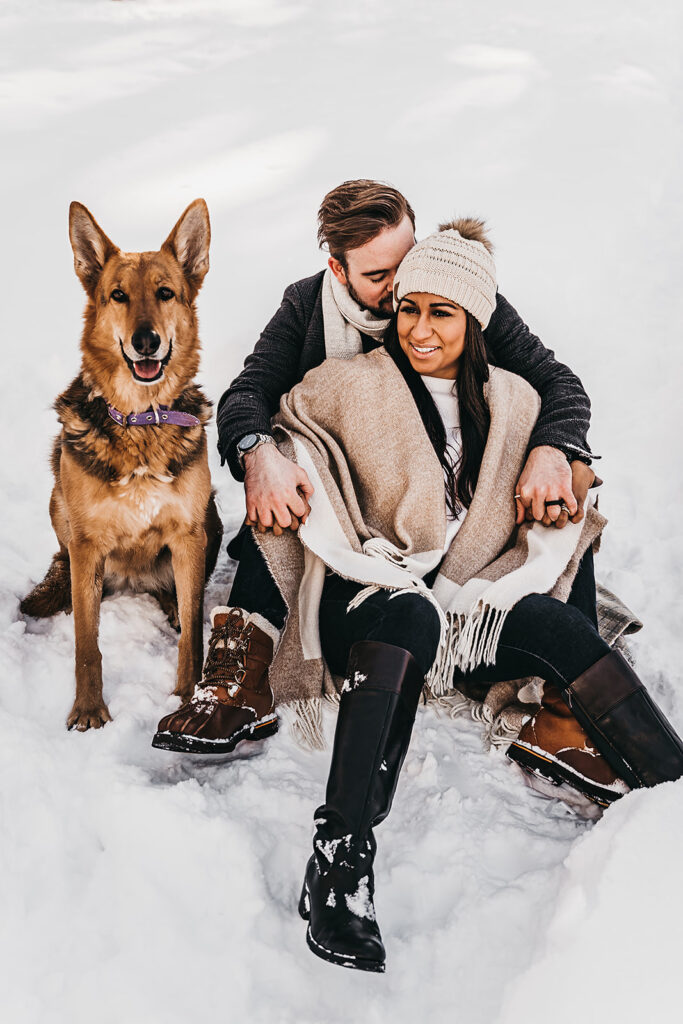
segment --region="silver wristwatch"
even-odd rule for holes
[[[251,433],[246,435],[238,441],[236,447],[240,464],[244,470],[244,456],[254,451],[263,444],[275,443],[274,439],[271,435],[262,433]]]

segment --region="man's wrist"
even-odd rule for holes
[[[236,444],[236,448],[238,460],[243,470],[245,469],[245,458],[250,455],[254,454],[258,449],[264,445],[275,445],[275,441],[272,435],[262,432],[251,432],[242,437]]]
[[[568,463],[579,461],[590,467],[593,458],[600,458],[600,456],[596,456],[589,452],[585,449],[571,444],[551,444],[546,442],[535,445],[529,450],[529,455],[538,448],[547,448],[556,451],[564,457]]]
[[[245,454],[240,460],[245,475],[255,461],[256,462],[264,446],[259,446],[259,447]]]
[[[593,456],[585,450],[577,447],[575,448],[571,446],[558,446],[558,450],[562,452],[570,464],[577,461],[582,463],[587,466],[591,466],[594,456]],[[599,458],[599,456],[594,457]]]

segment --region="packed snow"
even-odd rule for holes
[[[414,202],[421,236],[454,214],[485,215],[496,243],[500,289],[547,344],[580,374],[594,403],[592,441],[605,482],[600,505],[610,521],[598,560],[598,574],[647,624],[633,646],[638,669],[676,726],[683,731],[682,541],[679,424],[681,377],[681,4],[578,0],[567,9],[535,0],[481,4],[447,0],[323,3],[301,0],[5,0],[0,9],[3,214],[3,497],[0,676],[2,1020],[15,1024],[174,1024],[191,1020],[270,1022],[415,1021],[518,1024],[679,1019],[680,866],[683,861],[683,782],[629,795],[594,824],[531,792],[500,752],[485,750],[479,724],[421,708],[392,814],[378,830],[376,910],[387,949],[387,975],[368,975],[328,965],[308,952],[297,905],[316,807],[324,792],[329,753],[299,749],[287,729],[231,758],[210,760],[151,749],[158,718],[172,709],[177,637],[152,598],[119,595],[103,603],[100,636],[111,725],[85,734],[67,733],[64,722],[73,699],[73,622],[64,614],[42,621],[22,619],[17,603],[46,570],[56,544],[48,519],[50,443],[57,425],[50,403],[76,373],[83,294],[74,273],[66,226],[69,200],[85,202],[108,234],[126,250],[157,248],[190,200],[205,196],[212,218],[211,270],[199,299],[203,345],[201,383],[215,402],[240,367],[287,285],[324,265],[315,245],[316,209],[325,191],[349,176],[389,179]],[[219,464],[211,431],[211,466],[228,538],[243,516],[242,490]],[[205,606],[225,604],[234,567],[223,551]]]

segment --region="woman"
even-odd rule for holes
[[[425,680],[435,695],[461,685],[538,676],[555,689],[549,704],[578,753],[584,749],[584,729],[607,762],[607,778],[592,783],[605,802],[620,794],[617,776],[633,788],[679,777],[683,772],[683,745],[648,696],[629,665],[601,639],[596,627],[591,548],[605,521],[590,507],[583,522],[559,530],[536,523],[515,527],[514,483],[519,475],[539,405],[538,396],[523,379],[487,365],[482,333],[495,306],[495,267],[481,222],[457,221],[415,246],[400,265],[395,282],[396,322],[382,349],[346,362],[331,359],[313,371],[284,398],[275,425],[283,450],[305,468],[315,489],[310,516],[297,537],[257,537],[288,607],[288,621],[270,673],[280,701],[296,701],[302,720],[314,726],[317,702],[333,674],[344,675],[325,802],[315,813],[314,849],[306,870],[299,912],[308,920],[307,942],[314,953],[331,962],[364,970],[383,971],[385,955],[373,907],[374,827],[388,815]],[[564,770],[580,778],[581,766],[564,763]]]

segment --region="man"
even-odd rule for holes
[[[282,397],[314,367],[330,356],[348,358],[379,346],[393,310],[392,291],[395,271],[415,241],[415,216],[409,203],[397,190],[381,183],[363,179],[343,183],[326,195],[320,207],[318,241],[329,250],[328,270],[290,285],[241,372],[221,398],[218,408],[219,451],[236,479],[245,483],[247,524],[280,532],[306,519],[313,490],[305,471],[282,455],[273,442],[270,423]],[[278,728],[267,672],[287,610],[246,524],[228,548],[239,563],[228,606],[213,610],[211,636],[203,676],[190,703],[161,721],[153,745],[169,749],[211,753],[230,751],[243,738],[262,738]],[[581,518],[583,501],[593,474],[584,467],[592,460],[586,437],[590,419],[590,403],[578,378],[536,338],[501,294],[485,335],[490,362],[525,377],[541,396],[541,410],[530,442],[528,459],[516,487],[517,522],[532,518],[560,528]]]

